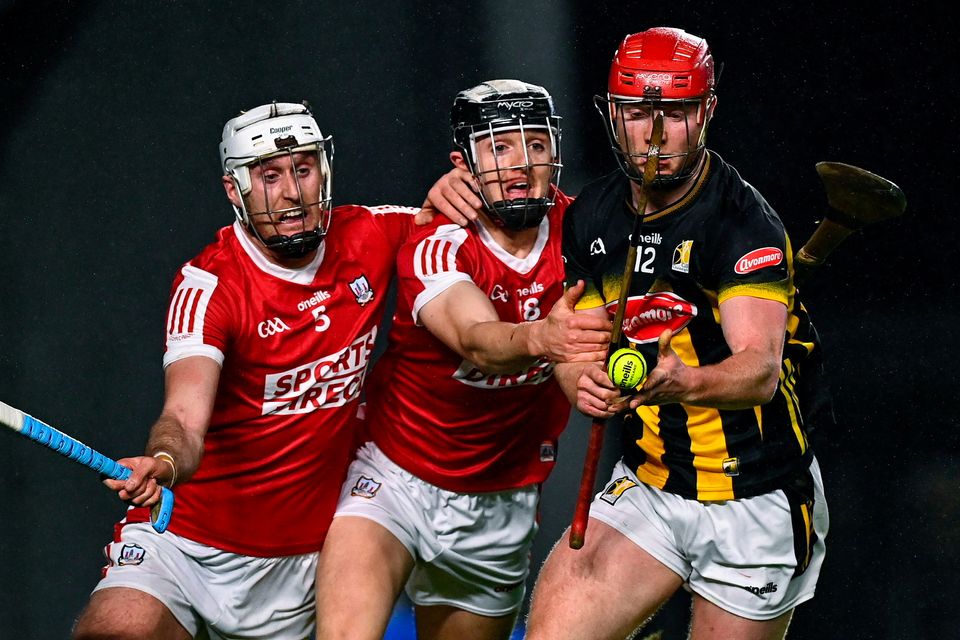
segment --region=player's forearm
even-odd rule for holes
[[[687,370],[690,375],[689,386],[680,399],[684,404],[722,409],[745,409],[761,405],[770,401],[777,388],[780,368],[780,361],[765,353],[746,350],[732,355],[719,363],[700,367],[691,367]]]
[[[542,354],[536,352],[535,342],[532,338],[536,323],[528,322],[516,324],[497,321],[476,323],[461,335],[462,354],[487,374],[516,372],[531,366]]]
[[[176,482],[181,483],[192,477],[199,465],[203,452],[203,437],[197,434],[195,430],[187,429],[180,420],[171,414],[163,413],[152,427],[144,455],[153,456],[162,452],[168,454],[172,459],[176,469]]]

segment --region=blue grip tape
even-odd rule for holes
[[[115,480],[126,480],[132,475],[131,470],[99,452],[43,422],[27,414],[23,414],[23,425],[21,433],[33,440],[89,468]],[[172,515],[174,503],[174,494],[168,487],[161,487],[161,501],[151,509],[151,523],[155,531],[162,533],[167,529]]]

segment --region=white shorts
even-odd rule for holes
[[[192,637],[205,629],[211,640],[253,638],[301,640],[310,636],[315,626],[315,587],[316,553],[286,557],[264,558],[234,554],[198,543],[169,532],[157,534],[147,522],[122,525],[119,538],[105,549],[109,562],[103,578],[93,591],[115,587],[131,588],[150,594],[164,604]]]
[[[766,620],[775,618],[813,597],[825,551],[824,542],[829,526],[829,518],[818,464],[815,459],[811,465],[813,503],[804,505],[800,495],[779,490],[751,498],[714,502],[698,502],[643,484],[621,459],[614,468],[611,480],[592,502],[590,516],[614,528],[685,580],[687,588],[727,611],[748,619]]]
[[[348,472],[335,516],[357,516],[375,521],[390,531],[407,549],[416,562],[406,586],[406,593],[415,605],[449,605],[481,615],[500,616],[516,612],[522,604],[529,567],[530,548],[537,530],[538,485],[531,485],[503,492],[464,494],[443,490],[408,473],[389,459],[372,443],[366,443],[359,451]]]

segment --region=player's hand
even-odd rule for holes
[[[429,223],[438,213],[444,215],[452,222],[464,227],[470,222],[476,220],[483,207],[482,201],[476,192],[476,183],[472,174],[464,169],[454,168],[443,176],[431,187],[419,213],[415,216],[415,224],[422,225]]]
[[[166,461],[150,456],[137,457],[120,459],[118,463],[130,469],[132,473],[127,480],[104,479],[104,484],[110,489],[118,493],[118,497],[125,502],[140,507],[151,507],[160,502],[161,492],[161,487],[157,480],[164,481],[169,479],[170,466]]]
[[[686,389],[686,385],[689,369],[680,359],[671,346],[673,335],[672,331],[666,330],[659,336],[658,345],[658,357],[656,365],[650,372],[638,392],[630,397],[629,402],[630,409],[635,409],[642,405],[660,405],[681,402]]]
[[[582,413],[593,418],[610,418],[625,407],[624,400],[621,396],[621,392],[610,380],[600,361],[584,367],[577,382],[576,408]]]
[[[567,289],[545,318],[531,327],[532,352],[547,357],[554,362],[602,362],[606,355],[607,347],[611,336],[612,324],[608,318],[588,313],[576,313],[575,306],[585,288],[584,280],[579,280],[575,285]]]

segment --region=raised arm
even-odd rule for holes
[[[589,362],[603,359],[610,336],[610,323],[606,318],[576,313],[573,308],[583,291],[582,281],[568,289],[543,320],[516,324],[500,321],[495,309],[486,295],[472,282],[461,281],[452,285],[425,305],[419,312],[419,321],[447,346],[475,364],[486,373],[508,373],[517,371],[531,364],[540,357],[546,357],[555,362]]]
[[[118,492],[121,499],[138,506],[151,506],[159,500],[161,485],[169,486],[189,479],[199,466],[203,451],[203,442],[212,412],[220,373],[220,366],[215,360],[202,356],[192,356],[172,363],[165,370],[165,402],[160,416],[152,427],[144,455],[118,461],[132,469],[132,476],[126,481],[106,480],[105,485]]]
[[[691,405],[724,409],[745,409],[769,402],[776,390],[784,344],[787,314],[786,307],[780,302],[745,296],[737,296],[719,304],[722,331],[732,354],[719,363],[698,367],[684,364],[670,345],[673,336],[667,330],[660,336],[658,361],[640,390],[630,402],[631,409],[643,405],[656,405],[680,402]]]

